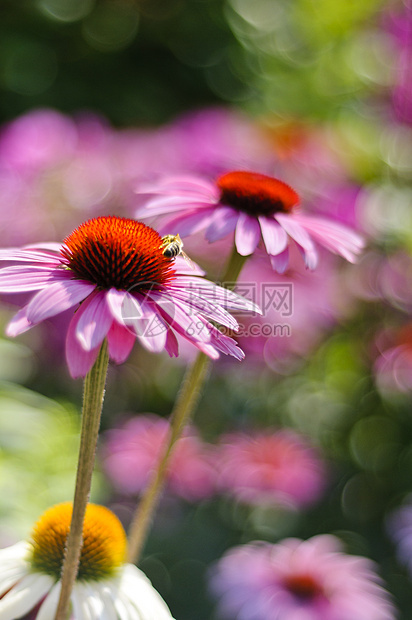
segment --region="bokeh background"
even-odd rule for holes
[[[301,194],[304,209],[343,222],[364,234],[368,245],[356,266],[323,252],[318,270],[308,273],[296,258],[285,275],[274,274],[262,253],[247,262],[238,289],[264,304],[262,284],[292,285],[289,313],[281,306],[265,305],[264,324],[286,328],[238,338],[247,355],[243,363],[224,359],[215,364],[193,422],[171,467],[170,479],[140,565],[180,620],[216,619],[216,600],[208,585],[216,561],[232,546],[258,540],[277,542],[291,536],[305,538],[328,532],[342,539],[345,552],[372,558],[403,620],[412,614],[411,566],[408,554],[412,517],[405,516],[412,487],[412,87],[412,9],[409,2],[324,0],[3,0],[0,6],[0,241],[3,246],[38,241],[59,241],[85,219],[97,215],[118,214],[132,217],[144,199],[138,192],[140,184],[168,173],[194,172],[210,177],[233,168],[249,168],[283,178]],[[34,519],[49,505],[72,497],[82,383],[71,380],[64,362],[64,316],[40,326],[15,340],[0,339],[0,543],[4,546],[26,536]],[[111,507],[127,526],[158,450],[184,370],[194,354],[184,345],[178,360],[148,354],[136,345],[127,363],[110,368],[93,498]],[[218,281],[232,242],[229,237],[212,247],[200,237],[185,241],[186,252],[204,267],[210,279]],[[254,482],[247,488],[231,469],[239,461],[251,477],[260,466],[271,483]],[[1,299],[0,316],[4,327],[22,299],[10,296]],[[407,522],[402,530],[397,520],[401,513]],[[255,442],[245,447],[246,435]],[[247,329],[247,317],[238,318]]]

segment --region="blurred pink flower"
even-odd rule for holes
[[[0,134],[0,167],[12,169],[24,174],[32,174],[49,167],[56,167],[72,157],[77,145],[78,136],[76,126],[73,120],[59,112],[51,109],[38,109],[20,117],[4,126]]]
[[[281,430],[276,432],[266,429],[265,431],[250,433],[234,433],[221,439],[217,458],[219,474],[218,483],[219,489],[246,503],[259,504],[276,504],[291,508],[297,508],[315,502],[320,496],[325,486],[325,468],[315,450],[299,435],[289,430]]]
[[[103,466],[112,484],[119,493],[128,494],[136,494],[143,491],[162,454],[170,427],[168,420],[154,415],[141,415],[126,422],[121,428],[112,430],[107,433],[103,453]],[[189,501],[196,501],[210,497],[214,493],[216,473],[213,448],[202,442],[193,428],[186,428],[184,434],[176,444],[167,470],[167,490]]]
[[[118,173],[112,145],[114,133],[106,123],[96,116],[88,115],[73,119],[53,110],[39,109],[22,116],[3,127],[0,136],[0,230],[7,230],[7,239],[3,237],[3,242],[20,244],[29,243],[46,238],[58,238],[79,219],[79,211],[82,219],[93,214],[104,206],[112,211],[121,203],[120,198],[124,192],[122,179]]]
[[[299,196],[289,185],[273,177],[254,172],[239,170],[225,173],[213,181],[194,176],[169,176],[140,188],[141,192],[157,195],[144,206],[138,209],[138,217],[167,216],[161,231],[175,231],[184,236],[206,229],[206,239],[212,243],[234,231],[236,247],[240,255],[247,256],[255,251],[262,236],[265,248],[271,259],[273,268],[280,272],[285,270],[289,261],[289,239],[293,240],[298,246],[304,257],[306,266],[312,270],[317,266],[318,254],[315,242],[353,262],[363,247],[363,241],[359,235],[342,225],[322,217],[304,214],[298,207]]]
[[[8,326],[8,336],[17,336],[44,320],[76,306],[74,315],[69,325],[66,340],[66,358],[72,377],[85,376],[95,361],[103,340],[107,338],[110,357],[118,363],[127,360],[136,338],[148,350],[156,353],[166,350],[172,358],[178,355],[177,334],[185,338],[210,357],[218,359],[219,351],[241,359],[245,356],[233,339],[221,334],[209,319],[236,331],[238,323],[225,309],[260,311],[254,304],[227,290],[199,277],[203,272],[194,265],[189,267],[179,255],[176,259],[165,256],[162,238],[156,231],[142,223],[130,219],[108,216],[89,220],[73,231],[61,244],[48,244],[0,251],[0,260],[24,264],[0,269],[0,293],[19,293],[37,291],[28,304],[17,313]]]
[[[412,4],[411,0],[404,0],[404,2],[399,4],[400,10],[394,9],[383,14],[383,25],[386,31],[392,35],[396,50],[397,60],[395,83],[392,93],[392,97],[393,109],[397,120],[403,123],[412,125],[412,8]]]
[[[297,539],[287,539],[277,544],[258,542],[236,547],[228,551],[217,564],[211,579],[212,591],[221,599],[218,609],[222,617],[245,620],[395,620],[395,611],[388,594],[382,586],[382,582],[376,573],[374,564],[367,558],[348,555],[341,550],[340,540],[330,535],[320,535],[305,541]]]
[[[385,338],[381,338],[387,342],[392,340],[392,346],[388,346],[384,348],[375,363],[375,370],[378,387],[384,392],[408,392],[412,391],[412,323],[405,325],[393,334],[384,334]]]

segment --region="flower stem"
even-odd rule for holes
[[[230,256],[224,273],[221,279],[221,286],[222,286],[231,290],[236,287],[237,280],[244,265],[248,257],[240,255],[237,251],[236,246],[234,245]]]
[[[160,499],[160,495],[164,485],[167,466],[173,449],[198,402],[201,394],[201,389],[206,380],[210,365],[210,360],[205,354],[200,353],[193,364],[187,371],[170,417],[170,429],[168,443],[156,470],[137,508],[129,530],[128,561],[132,563],[137,563],[139,559],[144,543],[156,509]]]
[[[164,486],[167,467],[174,447],[197,405],[200,398],[202,389],[207,379],[212,361],[203,353],[199,353],[191,366],[187,370],[170,417],[170,429],[167,446],[138,506],[132,520],[129,532],[128,549],[128,561],[132,563],[138,562]],[[232,289],[235,285],[246,258],[239,255],[234,246],[222,279],[222,285]]]
[[[102,345],[96,361],[84,380],[82,415],[81,433],[76,482],[71,523],[67,539],[61,579],[61,592],[56,614],[55,620],[67,620],[71,593],[77,574],[83,540],[83,525],[87,504],[89,500],[101,416],[109,358],[106,339]]]

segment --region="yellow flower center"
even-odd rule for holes
[[[125,562],[126,548],[126,536],[123,528],[118,518],[109,510],[105,507],[93,504],[88,504],[83,527],[83,543],[77,580],[100,580],[111,576]],[[31,536],[31,543],[32,547],[30,561],[32,569],[37,572],[45,573],[59,579],[61,572],[66,542],[70,526],[72,511],[72,502],[67,502],[55,506],[47,510],[40,518],[34,526]]]

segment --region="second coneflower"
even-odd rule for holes
[[[83,529],[83,540],[77,576],[70,599],[71,617],[80,620],[129,620],[134,617],[143,620],[173,620],[168,607],[147,578],[137,567],[126,562],[126,535],[118,518],[108,508],[90,503],[87,508]],[[55,617],[61,586],[61,571],[72,511],[72,504],[68,502],[49,508],[36,523],[29,539],[0,550],[0,619],[7,620],[30,617],[39,620],[50,620]]]
[[[217,358],[220,351],[240,359],[244,356],[233,339],[223,335],[210,321],[237,330],[238,324],[227,310],[260,311],[253,303],[198,276],[204,274],[195,265],[188,266],[183,259],[165,255],[164,240],[155,230],[138,221],[112,216],[91,219],[77,228],[60,244],[46,244],[21,248],[13,248],[0,251],[0,260],[23,263],[15,266],[7,266],[0,271],[0,292],[8,293],[37,291],[27,305],[17,313],[7,328],[8,335],[15,336],[24,332],[33,326],[70,308],[76,308],[67,331],[66,354],[69,369],[73,377],[85,376],[95,362],[103,340],[107,337],[109,356],[118,363],[127,359],[136,337],[146,349],[154,352],[167,351],[170,356],[178,356],[178,343],[176,334],[185,338],[210,357]]]
[[[138,213],[139,217],[160,215],[167,216],[167,227],[178,230],[181,237],[205,229],[208,241],[213,242],[234,231],[237,251],[244,257],[254,253],[261,237],[274,269],[281,272],[287,268],[289,257],[288,243],[293,240],[301,250],[308,268],[315,269],[318,260],[317,243],[352,262],[363,247],[362,237],[346,227],[322,217],[304,214],[299,207],[300,197],[289,185],[273,177],[255,172],[241,170],[228,172],[212,181],[193,176],[167,177],[150,186],[141,189],[142,192],[155,195]]]

